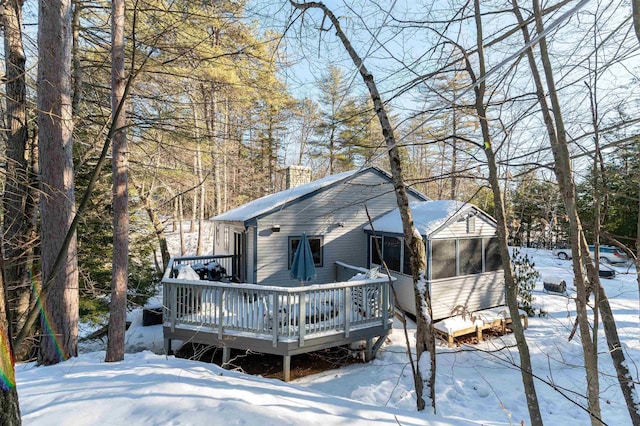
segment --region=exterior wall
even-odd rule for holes
[[[246,265],[247,270],[246,275],[247,279],[245,280],[249,283],[256,283],[255,269],[256,261],[255,255],[256,237],[256,227],[248,227],[247,232],[247,242]]]
[[[366,267],[368,259],[367,246],[367,236],[362,228],[369,222],[364,207],[365,203],[373,220],[397,207],[395,195],[391,181],[371,170],[354,177],[348,182],[339,184],[299,200],[291,205],[258,220],[257,243],[256,282],[262,284],[288,286],[296,286],[301,284],[289,277],[288,260],[289,236],[300,236],[303,232],[310,236],[323,236],[323,265],[316,268],[317,277],[311,282],[314,284],[335,282],[335,262],[340,261],[356,266]],[[271,232],[272,225],[280,225],[280,232]],[[409,194],[410,201],[420,200]]]
[[[504,272],[502,270],[480,274],[455,277],[430,282],[432,301],[433,299],[433,316],[434,320],[442,319],[450,316],[453,309],[459,305],[463,306],[470,312],[489,308],[505,304],[504,279]]]
[[[483,215],[479,214],[475,216],[475,231],[471,232],[467,232],[467,220],[463,219],[458,221],[454,221],[444,228],[439,230],[431,235],[429,239],[450,239],[470,237],[490,237],[496,235],[496,229],[495,224]]]
[[[431,292],[433,315],[434,321],[449,317],[456,306],[461,305],[471,312],[505,304],[504,279],[503,270],[493,272],[487,272],[480,274],[458,276],[429,282]],[[440,240],[449,239],[482,238],[495,236],[496,232],[495,224],[488,218],[479,213],[475,218],[475,226],[472,232],[468,232],[467,220],[454,221],[430,236],[430,240],[436,239]],[[412,277],[394,271],[390,273],[398,279],[393,285],[396,298],[396,305],[402,309],[415,315],[415,301]],[[430,267],[429,260],[426,267]]]
[[[214,221],[213,228],[214,226],[214,233],[213,254],[218,255],[228,255],[234,253],[234,232],[244,232],[245,229],[242,223],[238,222]]]
[[[432,302],[433,319],[438,320],[450,317],[455,307],[461,305],[471,312],[503,305],[506,303],[504,288],[503,270],[480,274],[454,277],[430,282]],[[396,305],[415,316],[415,302],[412,278],[392,271],[392,276],[396,277],[397,281],[393,283],[396,297]]]

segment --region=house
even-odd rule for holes
[[[332,175],[260,198],[212,218],[214,225],[214,255],[233,255],[233,274],[242,282],[291,287],[300,284],[289,275],[293,255],[303,233],[308,236],[316,267],[316,277],[311,284],[336,282],[335,262],[343,262],[355,266],[364,267],[368,265],[368,238],[363,229],[368,222],[367,211],[371,219],[376,219],[398,207],[390,174],[374,166]],[[408,195],[410,201],[426,201],[426,196],[409,188]],[[293,182],[297,179],[288,178],[286,182]]]
[[[505,294],[504,279],[496,234],[496,224],[494,219],[473,205],[457,201],[440,200],[438,201],[414,202],[410,204],[415,226],[422,236],[426,245],[427,283],[431,292],[433,320],[437,320],[449,317],[460,307],[471,313],[505,304]],[[400,212],[396,209],[363,227],[369,236],[369,266],[381,265],[383,259],[392,275],[398,279],[393,283],[396,298],[396,305],[407,312],[415,314],[415,301],[408,255],[405,249]],[[382,258],[375,246],[380,247]]]

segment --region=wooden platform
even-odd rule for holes
[[[446,319],[434,324],[434,328],[437,334],[441,335],[447,342],[449,348],[454,346],[455,338],[468,335],[475,334],[479,342],[483,340],[483,332],[487,330],[498,330],[504,334],[506,330],[506,325],[510,324],[512,320],[508,315],[508,311],[506,307],[500,307],[476,312],[472,314],[460,315]],[[528,317],[526,312],[520,311],[520,316],[523,323],[524,329],[528,329]]]

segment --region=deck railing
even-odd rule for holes
[[[379,327],[390,328],[393,315],[393,303],[387,277],[371,279],[294,287],[283,287],[196,280],[175,279],[176,271],[181,264],[205,263],[214,260],[222,264],[219,256],[172,259],[163,279],[164,321],[166,327],[170,327],[172,332],[177,328],[186,328],[218,334],[220,340],[231,334],[249,336],[262,339],[270,339],[275,347],[281,342],[296,341],[303,347],[305,339],[333,334],[349,337],[350,332],[369,327]]]

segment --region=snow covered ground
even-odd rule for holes
[[[519,372],[516,368],[518,356],[512,335],[485,341],[480,344],[450,348],[439,345],[437,359],[437,415],[416,412],[411,372],[401,325],[397,320],[389,342],[380,349],[377,359],[367,364],[358,364],[285,383],[221,369],[215,365],[162,356],[162,331],[160,326],[142,327],[140,310],[130,316],[133,323],[127,334],[127,357],[122,363],[104,363],[104,353],[96,347],[84,346],[89,352],[53,367],[37,367],[32,363],[18,365],[16,369],[24,425],[125,425],[227,425],[231,424],[262,425],[362,425],[374,423],[401,425],[504,425],[528,423],[528,415]],[[570,296],[543,293],[541,281],[536,285],[534,305],[548,313],[547,317],[530,318],[526,334],[533,361],[538,396],[544,422],[549,425],[588,424],[589,419],[584,409],[585,380],[579,341],[567,341],[575,316],[571,264],[553,257],[550,251],[527,249],[540,273],[555,280],[566,279]],[[616,317],[619,333],[633,373],[637,380],[640,361],[640,331],[638,291],[634,268],[615,267],[617,278],[603,281]],[[612,426],[630,424],[602,333],[600,338],[601,400],[604,421]]]

